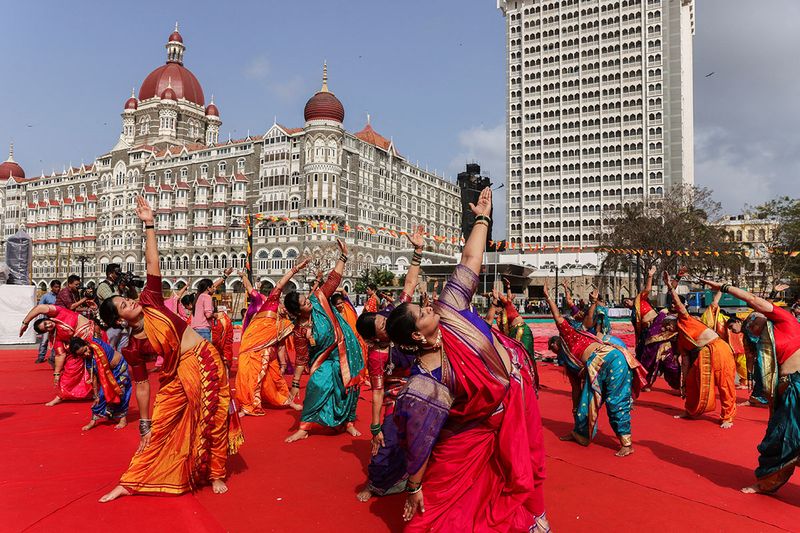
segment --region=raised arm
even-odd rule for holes
[[[495,301],[499,300],[499,294],[497,290],[493,288],[492,294],[488,296],[489,304],[486,316],[484,318],[486,322],[490,325],[492,325],[495,319],[496,311]]]
[[[20,330],[20,337],[26,331],[29,324],[37,315],[55,316],[58,311],[55,305],[41,304],[33,307],[22,321],[22,326]]]
[[[570,291],[566,284],[562,284],[562,285],[564,289],[565,298],[565,302],[568,308],[571,310],[575,307],[575,304]]]
[[[480,274],[487,237],[492,206],[492,195],[491,188],[487,187],[480,194],[477,204],[469,204],[471,210],[476,216],[476,220],[468,238],[462,251],[461,264],[473,271],[476,275]]]
[[[657,269],[655,265],[654,265],[649,268],[647,280],[643,291],[641,293],[645,299],[652,289],[653,280]]]
[[[310,263],[311,257],[307,256],[295,264],[295,266],[284,274],[284,275],[277,283],[273,291],[277,291],[280,293],[286,285],[297,273],[303,269]]]
[[[663,276],[664,281],[667,286],[673,301],[677,309],[679,314],[684,315],[688,315],[688,311],[680,299],[676,291],[677,283],[673,283],[672,279],[668,272],[665,269]]]
[[[246,269],[242,269],[239,273],[240,278],[247,294],[249,295],[254,289],[254,288],[250,280]]]
[[[513,302],[514,298],[513,292],[512,292],[511,288],[511,284],[509,280],[505,277],[502,278],[506,292],[506,297],[508,301]]]
[[[713,302],[712,300],[711,307],[714,308],[719,308],[719,303],[721,299],[722,293],[720,290],[717,290],[714,295]]]
[[[137,201],[136,214],[144,224],[145,228],[145,255],[146,271],[149,276],[161,277],[159,258],[154,222],[154,215],[152,209],[149,204],[143,196],[137,195]]]
[[[595,314],[599,299],[598,300],[599,293],[598,289],[594,289],[590,295],[590,306],[583,320],[583,324],[584,328],[588,329],[594,326],[594,320]]]
[[[560,313],[556,304],[552,299],[549,292],[549,285],[545,279],[544,285],[544,289],[545,299],[549,307],[554,320],[557,324],[561,324],[564,320]]]
[[[344,272],[345,266],[348,259],[347,254],[348,251],[345,242],[341,239],[337,239],[337,244],[340,251],[340,256],[324,284],[322,285],[321,290],[327,299],[335,292],[335,291],[338,286]]]
[[[773,311],[773,304],[766,299],[756,296],[749,292],[734,286],[717,282],[712,280],[700,279],[700,282],[709,287],[710,289],[730,294],[735,297],[746,302],[749,307],[758,312],[765,313],[769,313]]]
[[[406,234],[405,236],[414,249],[411,262],[407,272],[403,289],[403,294],[400,295],[402,300],[404,294],[409,300],[413,294],[418,282],[421,262],[424,249],[424,226],[418,226],[412,235]]]
[[[229,276],[233,271],[233,267],[228,267],[224,272],[222,277],[219,278],[212,283],[212,287],[214,290],[215,293],[217,289],[217,288],[224,283]]]

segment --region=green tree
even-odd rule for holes
[[[800,251],[800,199],[784,196],[767,202],[751,210],[751,214],[758,219],[768,219],[773,220],[778,224],[767,245],[772,251],[770,258],[770,273],[773,280],[786,279],[796,286],[800,283],[800,256],[793,257],[782,252]]]
[[[379,287],[386,287],[394,285],[394,275],[388,270],[380,268],[373,268],[371,269],[365,269],[355,284],[355,292],[359,294],[363,294],[370,283],[373,283]]]
[[[603,247],[635,251],[628,254],[610,253],[602,265],[602,271],[627,270],[631,264],[640,261],[642,272],[646,272],[652,265],[658,264],[661,269],[668,269],[675,272],[679,266],[686,266],[696,275],[708,276],[713,273],[730,277],[735,277],[746,260],[737,244],[730,241],[726,232],[714,222],[720,221],[721,205],[712,199],[712,192],[708,189],[689,186],[681,186],[670,189],[662,199],[625,205],[618,216],[612,216],[604,220],[604,230],[601,237]]]

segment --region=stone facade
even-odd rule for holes
[[[411,250],[398,232],[422,225],[432,234],[447,237],[440,242],[430,241],[426,262],[452,261],[460,234],[460,198],[456,185],[412,164],[368,124],[356,134],[344,130],[340,117],[328,118],[320,110],[320,100],[335,101],[344,110],[327,87],[327,69],[322,89],[306,104],[306,122],[302,128],[290,128],[274,123],[261,135],[219,143],[220,113],[213,101],[207,106],[194,76],[183,65],[184,42],[176,30],[167,42],[168,63],[148,76],[138,94],[126,100],[122,117],[122,133],[116,145],[90,164],[22,181],[25,199],[16,219],[4,218],[6,235],[24,225],[34,238],[33,278],[38,286],[80,271],[83,261],[86,279],[102,280],[106,263],[118,262],[126,269],[143,275],[143,233],[134,211],[136,194],[143,194],[157,212],[156,224],[164,278],[170,288],[183,281],[192,287],[202,278],[215,276],[227,266],[242,268],[246,261],[246,215],[252,216],[254,278],[264,286],[271,286],[304,254],[315,255],[315,267],[326,268],[336,256],[335,237],[343,237],[351,250],[344,284],[350,288],[366,269],[380,267],[399,275],[405,272]],[[240,289],[240,283],[234,275],[228,281],[228,289]],[[330,232],[332,222],[340,231]]]

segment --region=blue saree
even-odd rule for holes
[[[97,402],[91,406],[91,410],[95,419],[100,418],[119,419],[127,415],[132,386],[128,370],[128,365],[124,358],[120,357],[117,365],[110,367],[113,377],[121,392],[117,394],[112,392],[115,402],[107,402],[106,386],[98,386]],[[114,360],[115,350],[110,345],[96,338],[89,341],[101,349],[106,360],[106,366]],[[85,360],[86,367],[94,380],[102,370],[98,364],[98,356],[94,356]],[[94,348],[90,344],[90,349]]]
[[[357,403],[360,392],[360,382],[364,374],[364,359],[361,346],[351,327],[339,313],[331,307],[327,299],[319,291],[308,298],[312,305],[312,334],[314,342],[309,346],[310,377],[307,385],[299,429],[308,430],[316,425],[326,427],[337,428],[355,420]]]

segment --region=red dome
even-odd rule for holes
[[[170,34],[170,35],[168,39],[169,42],[178,42],[183,43],[183,40],[181,35],[177,30]]]
[[[306,104],[304,110],[304,117],[306,121],[317,120],[333,120],[342,123],[344,119],[345,114],[343,105],[333,93],[326,91],[320,91],[310,98]]]
[[[138,102],[135,97],[131,96],[125,103],[124,108],[126,110],[136,110],[138,107]]]
[[[219,111],[216,105],[212,102],[206,107],[205,114],[208,116],[215,116],[219,117]]]
[[[6,180],[12,177],[23,179],[25,178],[25,173],[21,166],[14,161],[10,156],[8,160],[0,164],[0,180]]]
[[[183,98],[200,106],[204,106],[204,96],[201,85],[195,76],[189,70],[179,63],[167,63],[151,72],[144,81],[139,91],[139,100],[141,101],[161,95],[170,84],[177,98]]]
[[[177,101],[177,97],[175,92],[172,88],[172,87],[169,86],[161,93],[160,98],[163,100],[170,100]]]

